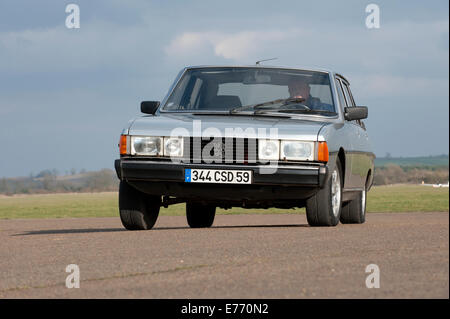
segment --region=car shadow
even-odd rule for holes
[[[60,234],[68,234],[89,233],[114,232],[117,232],[126,231],[126,229],[116,228],[98,228],[100,229],[92,228],[87,228],[85,229],[52,229],[48,230],[28,231],[23,233],[10,235],[12,236],[16,236],[37,235]]]
[[[124,228],[87,228],[85,229],[54,229],[46,230],[28,231],[23,233],[10,235],[13,236],[43,235],[58,234],[73,234],[113,232],[130,232]],[[237,225],[217,226],[213,226],[205,229],[225,229],[256,228],[289,228],[293,227],[296,228],[307,227],[311,227],[307,224],[286,224],[284,225]],[[198,230],[203,230],[206,228],[201,228],[193,229],[187,226],[180,226],[178,227],[155,227],[149,231],[179,230],[187,229]]]

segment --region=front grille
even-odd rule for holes
[[[185,154],[189,154],[189,159],[191,163],[205,163],[242,164],[253,164],[257,163],[258,157],[258,144],[256,139],[240,138],[211,138],[191,137],[186,140],[184,145],[185,149]]]

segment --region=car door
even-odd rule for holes
[[[367,175],[370,168],[370,163],[368,137],[363,120],[355,120],[353,121],[348,121],[353,128],[351,160],[351,184],[353,189],[363,189],[365,186]],[[348,107],[355,107],[356,105],[353,96],[351,92],[349,83],[343,79],[340,79],[346,102]]]

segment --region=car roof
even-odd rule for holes
[[[326,73],[334,73],[332,74],[336,73],[330,70],[320,68],[302,67],[288,67],[282,66],[260,65],[195,65],[193,66],[188,66],[184,69],[206,68],[239,68],[261,68],[280,69],[295,70],[308,71],[312,71]]]
[[[338,76],[344,80],[350,86],[350,82],[340,73],[327,69],[311,67],[290,67],[282,66],[262,65],[258,65],[198,65],[188,66],[183,69],[185,70],[189,69],[204,68],[241,68],[258,68],[279,69],[294,70],[305,71],[309,71],[325,73],[330,74],[334,76]]]

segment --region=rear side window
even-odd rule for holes
[[[346,83],[343,83],[344,93],[345,97],[347,101],[348,106],[355,106],[353,99],[350,92],[349,87]]]
[[[338,93],[339,100],[342,107],[342,112],[343,110],[343,108],[348,106],[345,99],[341,82],[340,80],[336,78],[336,85]]]

